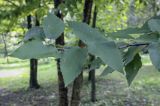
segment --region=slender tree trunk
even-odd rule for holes
[[[90,71],[89,75],[91,79],[91,101],[94,102],[96,101],[96,82],[95,73],[95,69],[94,69],[90,70]],[[97,13],[97,9],[95,5],[93,17],[93,20],[92,23],[93,21],[92,26],[94,29],[96,26]],[[96,57],[92,55],[90,57],[92,62],[95,58]]]
[[[2,38],[4,45],[4,49],[5,53],[4,51],[4,56],[5,58],[8,54],[7,46],[6,39],[6,34],[2,34]]]
[[[57,64],[58,76],[58,80],[59,94],[59,106],[68,106],[68,94],[67,96],[68,92],[68,88],[66,87],[65,86],[65,85],[63,77],[60,66],[60,59],[57,59]],[[60,45],[64,46],[65,43],[64,38],[64,33],[62,33],[60,37],[56,39],[56,45]],[[58,9],[58,6],[64,1],[62,0],[54,0],[54,3],[55,9]],[[63,16],[60,11],[61,10],[58,10],[57,17],[61,18],[63,21]]]
[[[132,27],[137,25],[137,17],[135,15],[135,0],[130,0],[129,11],[128,24],[129,27]]]
[[[32,88],[36,89],[40,88],[40,85],[38,84],[37,77],[37,67],[38,63],[37,59],[30,59],[30,88]],[[31,15],[29,15],[30,16],[27,16],[28,28],[29,30],[32,26],[32,24],[31,21],[32,23]],[[37,20],[36,24],[40,24],[39,23]],[[38,22],[38,23],[37,23],[37,22]]]
[[[58,88],[59,92],[59,106],[68,106],[68,96],[67,93],[68,95],[68,91],[67,87],[65,87],[63,76],[61,71],[59,70],[61,70],[60,67],[60,59],[57,59],[57,63],[58,77],[58,84],[59,90]]]
[[[80,104],[80,95],[83,82],[83,72],[81,72],[79,76],[74,80],[73,84],[72,93],[71,102],[71,106],[79,106]],[[83,13],[83,22],[89,24],[90,22],[91,16],[92,6],[93,0],[85,0],[84,8]],[[79,43],[79,47],[83,48],[84,46],[85,48],[85,43],[84,45],[83,41],[80,40]]]
[[[74,80],[72,91],[71,104],[71,106],[79,106],[80,102],[80,98],[81,100],[80,95],[83,81],[83,73],[81,72],[79,76]]]
[[[4,44],[4,49],[5,53],[4,51],[4,57],[7,58],[7,63],[9,63],[8,56],[7,44],[6,39],[6,34],[2,34],[2,40]]]
[[[157,12],[159,11],[159,6],[157,6],[157,0],[154,0],[153,4],[152,4],[154,16],[157,16]]]

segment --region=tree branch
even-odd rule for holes
[[[148,43],[137,43],[135,44],[131,44],[120,46],[119,49],[127,48],[133,46],[144,46],[144,45],[148,46],[150,44]]]
[[[17,5],[13,2],[9,0],[5,0],[16,7],[20,7]]]

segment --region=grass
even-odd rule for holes
[[[101,72],[100,70],[97,71],[97,81],[96,85],[97,93],[97,102],[94,103],[90,102],[90,84],[87,80],[87,74],[85,71],[84,87],[83,85],[82,93],[82,97],[81,106],[160,106],[160,83],[160,74],[151,64],[148,57],[144,55],[143,59],[143,63],[145,64],[141,69],[130,87],[128,87],[126,80],[124,76],[117,72],[113,72],[113,73],[103,77],[98,76]],[[4,59],[0,59],[0,75],[2,72],[17,71],[24,71],[19,75],[13,76],[0,78],[0,101],[1,99],[0,105],[13,106],[11,105],[20,106],[36,105],[41,106],[57,106],[58,96],[57,98],[58,93],[57,86],[57,77],[56,64],[54,60],[50,58],[49,62],[44,62],[44,60],[40,60],[39,63],[38,76],[38,80],[41,86],[41,89],[37,90],[28,90],[29,70],[29,62],[25,60],[25,61],[20,60],[12,58],[9,58],[10,61],[7,65],[5,60],[4,62]],[[71,88],[71,84],[69,87],[69,98],[70,96]]]
[[[29,77],[29,61],[25,60],[26,61],[22,61],[17,59],[10,58],[12,59],[9,59],[9,63],[8,63],[1,61],[0,68],[0,73],[5,72],[7,71],[8,73],[12,71],[21,71],[23,72],[19,75],[13,76],[12,75],[8,77],[3,78],[3,77],[1,78],[0,76],[0,86],[3,88],[10,90],[14,90],[14,91],[18,89],[25,88],[29,87],[28,86],[29,80],[28,81]],[[57,73],[56,71],[55,62],[53,59],[48,63],[49,62],[44,62],[44,60],[39,60],[38,75],[38,79],[39,83],[43,83],[42,84],[47,82],[48,83],[53,82],[51,81],[55,82],[57,78],[56,73]],[[14,81],[14,85],[13,87],[13,83]]]

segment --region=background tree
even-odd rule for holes
[[[91,85],[91,101],[94,102],[96,101],[96,76],[95,69],[91,69],[89,75],[90,73]],[[96,27],[96,23],[97,13],[97,8],[95,5],[93,14],[92,27],[95,28]],[[90,59],[91,57],[91,61],[92,63],[95,58],[95,56],[91,55]]]
[[[78,106],[80,103],[80,94],[82,86],[83,78],[83,72],[81,72],[79,76],[74,80],[73,84],[72,93],[71,106]],[[89,24],[90,22],[91,17],[92,9],[93,0],[85,0],[83,14],[83,22]],[[84,46],[85,48],[85,43],[84,45],[83,41],[80,40],[79,43],[79,47],[83,48]]]
[[[63,77],[61,70],[60,61],[60,59],[57,59],[57,64],[58,76],[58,80],[59,94],[59,106],[68,106],[68,89],[69,88],[65,87],[65,85]],[[63,16],[61,10],[58,9],[59,5],[62,4],[63,4],[63,0],[54,0],[54,6],[56,10],[56,16],[60,18],[62,20],[63,20]],[[62,46],[66,45],[65,44],[64,37],[64,32],[60,35],[62,36],[60,36],[56,39],[56,43],[57,47]]]

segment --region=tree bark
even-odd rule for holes
[[[79,76],[74,80],[72,91],[71,104],[71,106],[79,106],[81,98],[80,97],[81,90],[83,81],[83,73],[81,72]]]
[[[7,44],[6,39],[6,34],[2,34],[2,40],[4,44],[4,49],[5,53],[4,51],[4,57],[8,58],[7,59],[7,63],[9,63],[8,56]]]
[[[74,80],[73,84],[72,93],[71,102],[71,106],[79,106],[80,104],[80,95],[83,82],[83,72],[81,72],[79,76]],[[92,7],[93,0],[85,0],[84,8],[83,13],[83,22],[89,24],[90,22],[91,15]],[[84,45],[83,41],[80,40],[79,43],[79,47],[83,48],[84,46],[85,48],[85,43]]]
[[[135,15],[135,0],[130,0],[129,11],[128,24],[129,27],[133,27],[137,26],[137,17]]]
[[[69,88],[65,87],[65,85],[63,77],[60,66],[60,59],[57,59],[57,63],[58,77],[58,85],[59,89],[58,87],[59,93],[59,104],[57,105],[62,106],[68,106],[68,89]],[[64,33],[62,33],[61,36],[56,39],[56,45],[60,45],[64,46],[65,43],[64,38]],[[58,7],[62,2],[63,4],[63,0],[54,0],[54,5],[55,9],[58,9]],[[62,19],[63,21],[63,16],[60,11],[59,9],[56,15],[58,15],[56,16]]]
[[[30,59],[30,79],[29,83],[30,81],[30,86],[28,87],[36,89],[40,88],[40,85],[38,84],[37,77],[37,67],[38,63],[37,59]],[[32,23],[31,15],[29,15],[30,16],[27,16],[28,28],[29,30],[32,26],[32,24],[31,21]],[[40,24],[38,23],[36,22],[36,24]]]
[[[90,71],[89,75],[91,79],[91,101],[94,102],[96,101],[96,82],[95,73],[95,69],[94,69],[90,70]],[[92,25],[92,27],[95,28],[96,26],[97,13],[97,9],[95,5],[94,11]],[[91,55],[91,60],[92,62],[95,58],[95,56]]]
[[[4,45],[4,49],[5,53],[4,51],[4,57],[8,56],[8,53],[6,40],[6,34],[2,34],[2,38]]]
[[[68,95],[68,90],[66,86],[65,88],[65,85],[62,73],[60,70],[61,70],[60,67],[60,59],[57,59],[57,63],[58,77],[58,84],[59,90],[58,88],[59,92],[59,106],[68,106],[68,96],[67,93]]]

